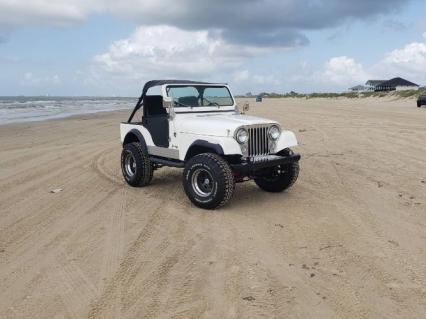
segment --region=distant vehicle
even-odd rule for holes
[[[295,134],[282,128],[276,121],[242,114],[238,109],[235,101],[227,85],[176,80],[157,80],[146,83],[140,98],[128,121],[121,124],[121,139],[123,147],[121,158],[122,173],[127,183],[132,186],[146,186],[151,182],[153,171],[164,166],[183,168],[183,187],[188,197],[196,206],[206,209],[214,209],[227,203],[232,197],[236,183],[253,179],[260,188],[269,192],[280,192],[292,186],[298,178],[300,156],[290,149],[298,144]],[[154,87],[160,87],[161,95],[152,95],[147,91]],[[139,108],[143,108],[142,117],[131,121]]]
[[[419,109],[422,105],[426,105],[426,95],[423,95],[419,96],[419,97],[417,101],[417,107],[419,107]]]

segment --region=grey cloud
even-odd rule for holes
[[[157,0],[154,5],[129,6],[133,0],[122,0],[116,5],[112,4],[115,12],[128,17],[132,17],[141,24],[152,25],[166,24],[189,30],[205,29],[210,30],[220,30],[224,39],[231,42],[251,45],[289,47],[304,45],[309,42],[303,31],[336,27],[348,21],[369,19],[401,9],[409,0],[289,0],[236,0],[232,1],[224,0],[209,1],[193,0]]]
[[[53,2],[48,0],[30,1],[25,6],[17,2],[4,1],[0,0],[0,25],[12,27],[34,25],[64,26],[81,22],[92,14],[103,12],[133,20],[142,25],[149,26],[167,25],[186,30],[207,30],[211,32],[218,32],[226,41],[254,46],[283,47],[291,47],[305,45],[309,42],[304,33],[309,30],[315,30],[339,26],[348,21],[369,19],[399,10],[412,0],[231,0],[118,0],[58,0]]]
[[[222,34],[223,38],[233,43],[238,44],[255,44],[260,46],[269,47],[297,47],[309,44],[309,39],[302,33],[294,30],[286,29],[258,30],[254,29],[250,30],[229,29],[223,31]]]

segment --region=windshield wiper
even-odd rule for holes
[[[176,104],[182,106],[182,107],[186,107],[193,108],[193,106],[190,106],[177,101],[173,101],[175,104],[176,106]]]
[[[208,102],[210,104],[207,106],[215,105],[216,106],[220,106],[219,103],[210,101],[210,100],[204,97],[202,99]]]

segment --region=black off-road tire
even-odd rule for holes
[[[134,187],[140,187],[147,186],[151,181],[153,177],[153,167],[148,155],[143,149],[140,143],[135,142],[124,145],[121,156],[121,165],[123,176],[126,182],[130,185]],[[132,156],[133,160],[131,167],[131,172],[134,174],[130,174],[128,165],[126,169],[126,166],[128,163],[128,156]]]
[[[276,176],[269,176],[266,174],[263,176],[256,177],[254,180],[255,182],[262,190],[273,193],[277,193],[282,192],[287,189],[291,187],[296,181],[298,177],[299,173],[299,164],[300,163],[297,162],[278,166],[279,172]]]
[[[417,106],[419,109],[422,105],[423,104],[419,101],[417,101]]]
[[[198,207],[205,209],[216,209],[226,204],[232,197],[234,192],[235,186],[234,176],[228,163],[218,155],[213,153],[204,153],[195,156],[186,163],[183,175],[183,186],[186,193],[191,202]],[[203,186],[207,189],[200,189],[204,187],[198,184],[198,176],[199,178],[212,181]],[[204,192],[201,196],[200,194]]]

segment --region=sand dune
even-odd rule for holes
[[[276,195],[262,192],[252,183],[239,184],[229,205],[215,212],[205,212],[191,205],[181,186],[181,170],[166,168],[156,171],[152,185],[141,189],[129,188],[122,180],[119,164],[120,147],[118,123],[127,118],[128,112],[96,114],[46,122],[0,126],[0,318],[357,318],[422,318],[426,311],[426,109],[418,109],[413,101],[393,101],[381,99],[315,99],[311,100],[279,99],[256,105],[249,113],[278,120],[287,128],[295,131],[301,144],[297,151],[303,156],[299,181],[290,191]],[[59,188],[63,190],[55,193],[49,191]]]

